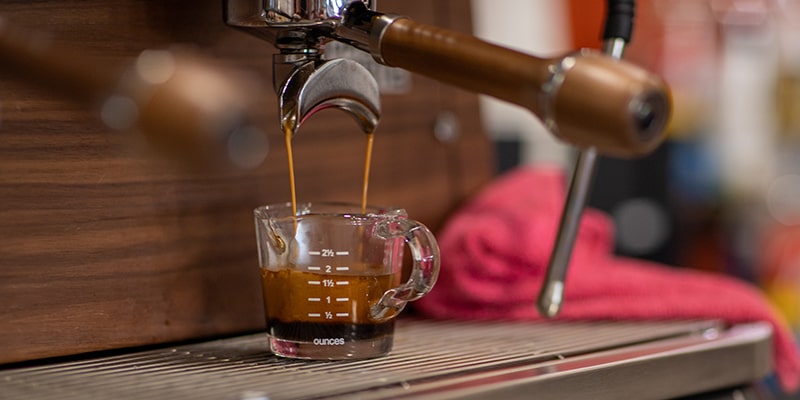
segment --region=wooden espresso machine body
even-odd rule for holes
[[[252,211],[258,205],[289,200],[288,168],[271,76],[272,45],[224,25],[221,2],[106,0],[33,2],[7,1],[0,4],[0,14],[16,24],[48,34],[51,39],[83,50],[110,64],[125,64],[144,50],[181,46],[213,59],[217,63],[250,73],[264,82],[255,105],[257,124],[269,133],[270,147],[266,162],[247,171],[186,171],[174,160],[151,153],[134,131],[113,131],[101,122],[98,109],[69,99],[19,75],[0,69],[0,322],[0,364],[89,352],[212,337],[258,330],[264,327]],[[449,213],[492,176],[491,146],[482,132],[476,96],[426,78],[414,76],[401,92],[382,95],[382,116],[376,133],[369,193],[371,203],[405,207],[410,215],[437,230]],[[364,160],[365,136],[350,117],[337,110],[324,111],[305,122],[294,141],[298,201],[331,200],[359,201]],[[470,31],[470,9],[459,1],[382,0],[379,8],[410,16],[419,21],[459,31]],[[436,121],[453,114],[460,134],[452,140],[438,140],[434,134]],[[102,65],[86,64],[89,70]]]

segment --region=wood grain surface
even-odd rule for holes
[[[182,170],[175,162],[149,153],[136,132],[112,132],[101,123],[96,109],[66,99],[16,75],[0,70],[0,350],[0,363],[210,337],[264,329],[252,212],[256,206],[289,199],[288,175],[273,88],[267,85],[258,100],[257,122],[268,131],[271,148],[266,162],[255,170],[194,173]],[[376,134],[369,202],[405,207],[411,216],[438,230],[446,215],[492,176],[491,148],[482,132],[476,96],[415,75],[409,93],[383,96],[383,114]],[[244,70],[270,83],[273,46],[222,24],[222,1],[56,0],[48,1],[2,1],[0,14],[25,27],[49,33],[53,39],[92,53],[107,63],[127,63],[143,50],[179,46],[190,48],[228,67]],[[311,118],[295,138],[295,159],[299,201],[328,200],[359,201],[365,139],[351,117],[332,109]],[[420,21],[462,31],[470,30],[469,8],[459,1],[382,0],[380,9],[411,16]],[[437,141],[433,134],[435,119],[443,112],[454,112],[460,122],[461,136],[451,144]]]

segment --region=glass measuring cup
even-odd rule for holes
[[[293,216],[291,203],[258,207],[254,210],[268,334],[271,352],[279,356],[308,359],[347,359],[368,358],[386,354],[392,349],[395,317],[408,302],[420,298],[431,290],[438,276],[440,259],[438,245],[429,229],[420,223],[408,218],[405,210],[396,208],[381,209],[368,207],[364,214],[361,205],[342,203],[301,203],[297,205],[297,214]],[[404,244],[408,244],[413,260],[410,276],[406,282],[400,284]]]

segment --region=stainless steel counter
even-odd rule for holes
[[[477,398],[596,399],[643,398],[668,398],[746,384],[767,375],[771,368],[770,326],[760,323],[726,327],[714,321],[654,322],[640,323],[607,322],[581,323],[451,322],[402,319],[398,322],[394,351],[389,357],[358,361],[313,362],[282,359],[269,355],[264,333],[163,348],[31,366],[0,369],[0,399],[79,399],[96,398],[119,399],[235,399],[262,400],[335,398],[348,399],[412,398],[417,399]]]

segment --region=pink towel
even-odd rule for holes
[[[561,169],[536,167],[518,169],[499,178],[450,219],[439,236],[442,258],[442,270],[435,289],[417,303],[415,308],[428,316],[436,318],[533,320],[542,318],[533,306],[548,263],[565,197],[565,181]],[[597,210],[587,209],[582,220],[567,278],[564,303],[559,318],[563,320],[612,319],[623,320],[713,318],[733,324],[756,321],[769,321],[774,329],[774,353],[775,371],[785,390],[794,392],[800,384],[800,357],[788,325],[773,309],[759,290],[734,278],[693,270],[664,266],[649,262],[612,255],[613,227],[608,217]]]

